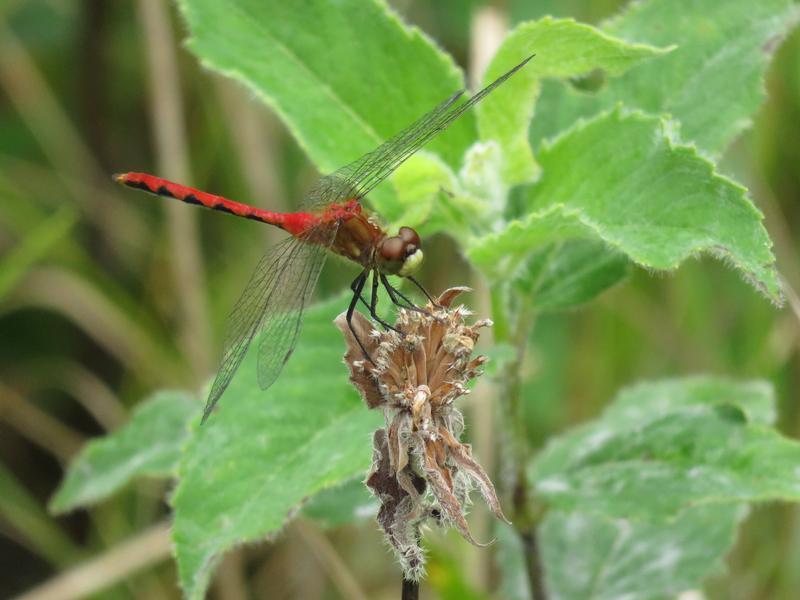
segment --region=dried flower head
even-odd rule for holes
[[[423,312],[400,309],[395,327],[401,332],[375,330],[371,322],[356,312],[351,323],[373,361],[366,360],[342,313],[335,322],[345,336],[347,347],[345,361],[350,371],[350,380],[359,391],[369,408],[382,408],[387,426],[375,432],[373,439],[373,466],[365,483],[381,501],[378,520],[398,557],[407,579],[418,580],[424,572],[424,558],[420,543],[420,528],[429,519],[442,525],[455,527],[470,543],[478,545],[469,531],[465,517],[470,491],[476,486],[494,514],[505,521],[494,487],[484,470],[472,457],[470,446],[459,441],[464,425],[462,416],[453,403],[468,392],[467,383],[481,374],[486,357],[471,358],[480,328],[492,324],[486,319],[466,326],[463,319],[470,314],[463,306],[451,308],[452,301],[468,287],[447,289],[438,299],[438,307],[428,303]]]

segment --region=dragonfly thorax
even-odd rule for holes
[[[383,237],[378,246],[376,256],[380,270],[387,274],[405,277],[413,274],[422,264],[424,257],[421,247],[421,240],[416,231],[409,227],[401,227],[397,236]]]

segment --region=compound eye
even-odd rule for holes
[[[381,245],[380,252],[382,258],[388,262],[397,262],[402,261],[405,257],[405,252],[406,242],[398,236],[386,238]]]
[[[398,235],[402,240],[408,244],[412,244],[415,248],[419,248],[421,245],[421,241],[419,236],[415,230],[409,227],[404,226],[399,229]]]

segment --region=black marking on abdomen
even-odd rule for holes
[[[125,180],[124,182],[127,186],[145,191],[151,193],[155,193],[145,182],[141,181]]]
[[[187,203],[202,206],[206,206],[193,194],[187,194],[182,200]]]
[[[255,220],[259,222],[264,222],[264,221],[260,216],[251,213],[249,214],[244,215],[244,217],[251,220]]]
[[[159,195],[168,197],[175,198],[174,194],[164,185],[162,185],[158,188],[157,192]]]
[[[236,214],[229,208],[223,204],[219,204],[212,207],[215,211],[216,210],[230,214]]]

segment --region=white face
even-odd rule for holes
[[[404,263],[397,274],[403,277],[407,277],[417,271],[422,264],[424,259],[423,250],[418,249],[412,253],[412,254],[405,258]]]

